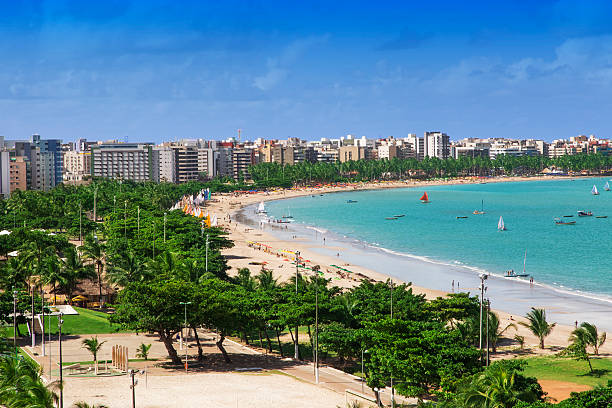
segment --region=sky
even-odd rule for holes
[[[69,0],[0,0],[0,134],[9,139],[22,139],[39,132],[43,138],[146,141],[155,142],[185,138],[224,139],[235,135],[240,128],[244,139],[297,137],[309,140],[339,137],[348,134],[377,138],[437,130],[446,132],[454,140],[466,137],[498,137],[554,139],[583,134],[612,137],[612,2],[604,0],[408,1],[310,1]]]

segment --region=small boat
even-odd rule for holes
[[[579,211],[577,212],[579,217],[593,216],[593,215],[592,211]]]
[[[593,187],[591,191],[592,194],[595,195],[599,195],[599,193],[597,189],[596,185],[593,185]]]
[[[467,216],[458,216],[455,218],[460,219],[466,219],[469,217]]]
[[[265,214],[268,212],[265,210],[265,206],[263,201],[260,203],[256,212],[259,214]]]
[[[506,229],[503,218],[501,215],[498,222],[498,230],[501,231],[505,231]]]
[[[394,215],[394,217],[399,218],[406,216],[404,215],[406,214],[401,214],[399,215]]]
[[[424,192],[424,193],[420,199],[421,202],[423,203],[427,203],[431,202],[429,201],[427,192]]]
[[[347,200],[347,203],[357,203],[357,201],[355,200]]]
[[[293,219],[293,215],[292,217],[291,215],[288,207],[288,211],[287,213],[288,215],[283,216],[280,218],[287,219]]]
[[[606,215],[602,215],[600,216],[596,216],[596,218],[602,218],[600,219],[607,218],[607,216]]]
[[[395,217],[385,217],[386,220],[396,220],[399,218]]]
[[[576,224],[576,221],[564,221],[559,218],[555,218],[554,221],[556,225],[572,225]]]
[[[562,217],[570,218],[571,217],[575,217],[572,215],[565,215]]]
[[[517,274],[513,271],[515,270],[508,270],[507,272],[506,270],[504,277],[508,278],[521,277],[526,277],[530,275],[525,273],[521,274]]]
[[[605,182],[607,183],[604,185],[604,190],[606,191],[610,191],[610,189],[609,182]]]
[[[481,205],[481,209],[480,211],[478,210],[473,211],[473,214],[476,215],[481,215],[485,214],[484,209],[484,200],[482,200]]]

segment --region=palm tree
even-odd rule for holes
[[[84,339],[82,342],[83,346],[82,347],[86,349],[91,353],[92,353],[94,363],[95,362],[97,362],[97,354],[98,352],[106,341],[102,341],[102,342],[99,341],[97,336],[88,339]]]
[[[539,346],[542,350],[544,347],[544,340],[552,331],[552,330],[556,325],[556,323],[549,324],[546,320],[546,313],[544,309],[532,308],[530,312],[526,316],[528,323],[520,322],[521,325],[529,329],[539,340]]]
[[[262,268],[260,272],[256,277],[258,284],[258,288],[265,290],[271,290],[277,287],[277,280],[274,278],[272,270]]]
[[[75,247],[70,247],[66,252],[66,258],[62,261],[61,268],[61,275],[62,279],[60,285],[71,303],[72,296],[77,284],[84,279],[92,279],[96,277],[92,264],[86,265],[83,263],[77,252]]]
[[[489,338],[494,354],[496,351],[496,347],[497,343],[504,333],[511,327],[517,330],[517,325],[513,323],[507,324],[502,330],[500,327],[500,321],[498,315],[493,312],[489,312]]]
[[[104,264],[105,255],[104,250],[104,245],[99,242],[97,238],[92,235],[88,235],[83,246],[81,248],[84,258],[90,260],[90,262],[96,266],[97,270],[97,277],[99,290],[99,294],[100,308],[102,308],[102,298],[101,275],[103,270]]]
[[[83,401],[80,401],[73,404],[72,408],[108,408],[108,406],[101,404],[89,404]]]
[[[54,304],[57,304],[57,286],[62,286],[64,283],[64,276],[62,272],[60,263],[57,257],[48,257],[45,261],[45,268],[42,273],[42,282],[49,285],[53,285],[54,300]]]
[[[57,383],[53,382],[47,386],[44,385],[40,377],[40,373],[34,363],[28,359],[12,356],[0,358],[0,406],[4,406],[8,408],[27,407],[54,408],[58,400],[58,396],[53,389],[57,387]]]
[[[597,327],[593,324],[587,322],[583,322],[580,326],[573,331],[570,337],[570,341],[575,342],[580,342],[587,346],[593,347],[595,356],[599,354],[599,348],[605,343],[607,335],[605,331],[599,336]]]
[[[486,371],[475,377],[471,383],[467,384],[457,394],[458,400],[462,403],[458,406],[467,407],[500,408],[512,407],[521,401],[528,402],[534,402],[539,400],[538,396],[530,387],[522,391],[517,380],[516,370],[506,368],[500,365],[491,365]]]
[[[148,358],[149,351],[152,345],[153,344],[149,344],[141,343],[141,345],[136,349],[137,355],[136,353],[137,356],[142,358],[145,360],[149,359]]]
[[[140,260],[133,251],[129,251],[120,263],[114,265],[107,271],[106,278],[108,282],[114,285],[118,285],[124,287],[129,283],[139,281],[145,278],[145,268]]]
[[[254,292],[256,285],[256,280],[252,277],[248,268],[240,268],[236,277],[237,284],[243,287],[249,292]]]

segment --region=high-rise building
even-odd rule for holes
[[[232,159],[233,177],[236,181],[242,179],[247,180],[251,178],[249,170],[249,166],[255,164],[255,157],[253,149],[245,148],[234,148],[232,151]]]
[[[405,140],[412,146],[412,151],[414,152],[414,156],[418,161],[422,160],[425,156],[425,139],[417,137],[416,134],[409,134]]]
[[[425,146],[425,156],[430,157],[436,157],[442,159],[446,159],[450,157],[450,140],[449,136],[441,132],[436,131],[434,132],[425,132],[424,138],[425,140],[424,144]]]
[[[153,158],[152,162],[153,172],[153,181],[158,183],[162,182],[177,183],[176,172],[176,157],[175,150],[169,146],[163,145],[161,146],[156,146],[152,148],[152,154]]]
[[[83,179],[91,174],[91,152],[72,151],[68,151],[64,153],[63,163],[64,167],[63,180],[65,183],[72,182],[78,182],[83,181]]]
[[[103,143],[91,147],[91,173],[93,177],[101,177],[114,179],[140,181],[153,181],[153,157],[151,144],[145,143]]]
[[[11,193],[16,190],[27,190],[27,171],[28,167],[26,158],[21,156],[15,157],[10,157],[10,191]]]
[[[207,147],[199,147],[198,150],[198,172],[200,177],[204,178],[211,179],[215,177],[217,173],[216,168],[216,151],[211,148]]]
[[[6,198],[10,197],[11,190],[11,186],[10,179],[11,172],[10,153],[7,151],[0,151],[0,194]]]
[[[342,162],[355,161],[365,159],[370,159],[370,149],[366,147],[363,147],[355,145],[350,146],[341,146],[339,149],[339,161]]]
[[[63,167],[62,146],[62,141],[59,139],[41,139],[41,135],[35,134],[31,136],[31,142],[33,146],[39,148],[41,154],[46,153],[50,153],[49,158],[52,163],[52,169],[53,175],[48,179],[52,182],[51,188],[62,182]]]

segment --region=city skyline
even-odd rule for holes
[[[548,1],[533,3],[490,4],[485,2],[421,4],[350,2],[289,5],[278,2],[206,4],[195,2],[135,1],[80,4],[72,1],[7,2],[0,24],[5,34],[0,40],[4,60],[0,78],[0,134],[9,139],[26,139],[34,132],[51,139],[74,140],[78,138],[160,142],[184,138],[227,139],[242,129],[243,139],[298,137],[304,139],[337,138],[347,134],[379,138],[436,130],[444,131],[454,140],[470,137],[540,138],[547,141],[582,134],[610,137],[612,126],[607,119],[612,75],[609,67],[612,48],[611,5],[606,2]]]

